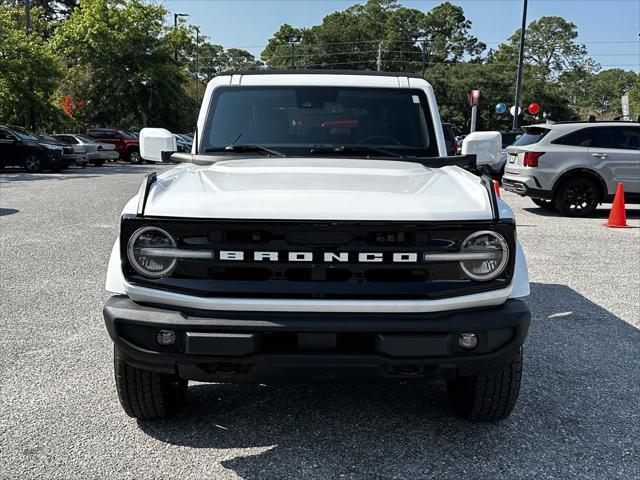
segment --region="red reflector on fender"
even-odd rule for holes
[[[493,181],[493,187],[497,197],[500,198],[500,185],[498,181],[494,180]]]
[[[523,165],[526,167],[538,167],[538,158],[544,154],[544,152],[525,152],[523,161]]]

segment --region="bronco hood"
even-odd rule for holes
[[[487,220],[492,218],[492,210],[487,192],[479,178],[460,168],[453,166],[432,169],[411,162],[334,158],[258,158],[226,160],[205,167],[186,163],[164,172],[152,186],[146,203],[145,216],[227,219],[353,220],[407,221],[452,220]]]

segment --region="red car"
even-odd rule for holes
[[[120,158],[120,159],[128,161],[133,164],[138,164],[142,163],[142,159],[140,155],[139,144],[139,139],[131,134],[118,129],[104,128],[92,128],[87,131],[87,134],[93,138],[103,143],[107,143],[115,145]]]

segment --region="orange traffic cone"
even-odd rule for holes
[[[626,216],[624,196],[624,191],[623,182],[618,183],[616,192],[610,214],[607,223],[603,224],[604,226],[614,228],[629,228],[626,222]]]

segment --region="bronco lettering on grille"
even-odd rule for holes
[[[217,260],[234,262],[243,261],[265,262],[334,263],[378,263],[386,261],[394,263],[418,263],[418,253],[412,252],[321,252],[299,251],[258,251],[248,252],[236,250],[222,250],[217,253]]]

